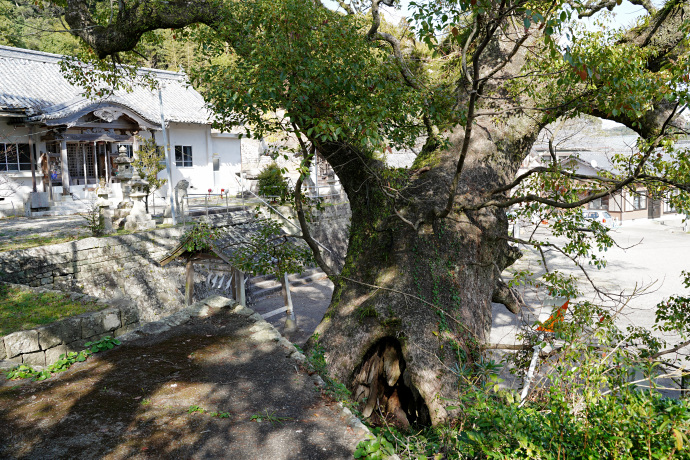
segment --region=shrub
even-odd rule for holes
[[[455,425],[428,428],[412,433],[404,433],[392,427],[375,429],[376,439],[362,442],[359,446],[360,458],[376,458],[377,453],[388,453],[392,448],[383,448],[392,444],[401,458],[490,459],[513,460],[544,459],[621,459],[632,460],[644,458],[665,459],[690,459],[690,451],[687,435],[690,428],[690,408],[687,400],[677,400],[664,397],[657,392],[641,391],[631,386],[629,391],[609,395],[589,404],[579,413],[575,413],[559,392],[552,392],[547,403],[539,407],[519,407],[517,400],[506,393],[490,395],[486,392],[477,393],[464,401],[469,404]]]
[[[84,213],[80,214],[86,221],[84,225],[91,233],[93,237],[103,236],[105,231],[105,226],[104,219],[101,213],[100,207],[95,200],[88,203],[87,209]]]
[[[567,311],[561,307],[554,313],[564,311],[559,320],[537,323],[533,332],[523,331],[529,346],[509,359],[519,372],[526,370],[534,351],[549,346],[551,351],[543,354],[540,377],[532,386],[527,398],[521,402],[518,392],[499,389],[495,365],[488,366],[480,361],[463,363],[454,370],[458,378],[458,400],[449,401],[446,408],[458,414],[450,424],[407,433],[388,426],[375,430],[376,439],[364,441],[358,448],[359,458],[379,458],[393,448],[402,458],[489,459],[513,460],[542,459],[690,459],[690,399],[674,399],[664,396],[660,390],[667,389],[668,378],[685,379],[688,372],[676,362],[664,358],[678,347],[662,350],[667,344],[646,329],[630,326],[622,331],[605,308],[586,301],[571,303]],[[652,330],[672,331],[687,342],[690,318],[686,311],[686,298],[672,298],[657,306],[657,321]],[[690,286],[690,274],[686,274],[684,284]],[[543,332],[548,323],[551,333]]]
[[[287,180],[283,175],[281,168],[276,163],[272,163],[263,169],[258,176],[258,186],[260,195],[264,196],[277,197],[281,201],[285,200],[290,192]]]

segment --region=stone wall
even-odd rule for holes
[[[324,251],[324,256],[327,262],[333,266],[339,273],[343,268],[349,242],[349,235],[351,215],[350,207],[348,202],[325,205],[321,211],[314,211],[310,228],[313,238],[328,248],[330,252]]]
[[[88,238],[76,241],[0,253],[0,281],[63,291],[80,293],[111,301],[131,303],[138,308],[138,315],[142,322],[156,321],[177,311],[184,307],[184,294],[185,276],[183,264],[177,261],[160,268],[158,261],[177,245],[185,229],[177,227],[130,234],[97,238]],[[313,237],[331,250],[323,252],[324,257],[338,269],[342,268],[348,244],[350,215],[349,203],[328,203],[321,212],[316,211],[311,223]],[[195,275],[195,301],[212,292],[205,288],[205,273],[197,267]],[[212,225],[226,225],[228,218],[224,214],[209,218]],[[290,208],[280,210],[290,217]]]
[[[309,226],[313,238],[329,250],[322,250],[322,257],[339,272],[343,268],[349,242],[349,234],[351,215],[349,202],[336,202],[326,201],[321,211],[312,208]],[[300,227],[296,215],[291,206],[278,206],[276,209],[295,225],[286,224],[284,220],[273,213],[274,218],[283,225],[284,230],[290,234]]]
[[[11,362],[42,366],[51,364],[58,360],[60,355],[72,351],[77,352],[85,349],[85,343],[98,340],[106,336],[120,336],[140,326],[138,310],[136,305],[120,301],[111,303],[88,296],[72,296],[76,302],[92,302],[96,301],[108,305],[104,309],[67,318],[33,329],[15,332],[0,338],[0,360],[7,360]],[[19,288],[37,293],[52,292],[46,289],[14,285]]]
[[[178,243],[184,228],[170,228],[145,232],[99,238],[88,238],[71,242],[0,253],[0,281],[85,294],[104,299],[132,301],[138,306],[140,318],[144,321],[152,321],[178,310],[184,306],[184,267],[177,262],[161,268],[157,262]]]

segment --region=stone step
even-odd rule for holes
[[[248,292],[255,303],[258,300],[277,293],[281,291],[281,283],[272,275],[260,275],[250,279],[248,283]],[[300,274],[292,274],[287,277],[291,286],[297,286],[307,284],[327,276],[320,268],[312,268]]]
[[[72,215],[86,212],[89,211],[85,208],[69,207],[56,206],[58,207],[52,207],[45,211],[32,211],[31,214],[32,217],[48,217],[61,216]]]
[[[325,275],[323,271],[319,267],[315,267],[305,270],[304,272],[297,274],[289,274],[287,279],[291,282],[297,281],[303,279],[309,278],[313,276]],[[258,275],[250,278],[249,283],[253,285],[262,285],[267,282],[273,282],[278,283],[274,275]]]
[[[228,213],[231,214],[238,212],[244,212],[245,210],[243,206],[232,205],[228,207],[223,206],[213,207],[209,207],[208,212],[209,215],[220,215]],[[185,213],[189,216],[194,217],[205,216],[207,213],[205,209],[193,209],[195,208],[189,210],[185,209]]]

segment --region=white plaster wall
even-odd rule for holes
[[[206,194],[209,188],[214,193],[220,193],[221,189],[236,191],[238,187],[235,174],[241,171],[242,153],[241,141],[235,134],[215,133],[211,134],[211,126],[189,124],[171,123],[167,130],[170,148],[173,187],[181,180],[187,180],[190,184],[189,194]],[[175,145],[192,146],[192,167],[179,167],[175,165]],[[161,130],[153,133],[158,145],[165,145]],[[213,158],[220,158],[220,171],[213,172]],[[161,196],[167,196],[167,185],[155,194]],[[167,178],[167,171],[163,170],[158,175],[162,178]],[[142,137],[150,137],[150,133],[142,133]]]
[[[220,161],[219,171],[213,172],[213,189],[217,194],[222,189],[229,190],[231,195],[237,193],[240,187],[238,181],[239,177],[235,174],[242,172],[242,145],[241,141],[236,135],[221,133],[212,133],[212,145],[211,164],[213,159],[218,158]]]
[[[213,184],[213,176],[212,165],[210,161],[210,126],[190,124],[171,123],[167,131],[169,139],[173,187],[181,180],[187,180],[190,184],[189,194],[196,194],[206,193],[209,184]],[[179,167],[175,165],[175,145],[192,146],[192,167]],[[155,131],[155,137],[158,145],[164,145],[161,131]],[[160,191],[162,195],[167,195],[167,187]],[[167,173],[163,170],[160,177],[166,177]]]
[[[31,171],[0,171],[0,216],[15,215],[23,215],[24,211],[24,203],[32,189],[32,178]],[[29,129],[26,127],[18,127],[6,124],[8,123],[0,117],[0,143],[29,143]],[[37,148],[40,153],[42,145],[38,144]],[[37,177],[39,188],[41,184],[40,179]],[[34,137],[39,138],[40,134]]]

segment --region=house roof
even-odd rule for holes
[[[131,93],[119,89],[111,96],[96,100],[87,99],[82,96],[82,87],[72,85],[62,74],[59,63],[65,56],[36,51],[0,46],[0,113],[4,112],[26,117],[28,121],[43,122],[47,124],[68,124],[83,115],[99,108],[115,106],[128,109],[142,119],[155,126],[160,126],[160,106],[157,92],[139,85],[133,87]],[[189,85],[186,75],[182,73],[142,68],[139,72],[146,72],[162,83],[163,104],[166,122],[209,124],[212,114],[206,107],[202,96]]]
[[[612,160],[615,154],[624,154],[629,155],[636,147],[637,135],[618,135],[606,136],[586,134],[581,134],[564,132],[561,139],[556,139],[555,144],[559,156],[567,156],[571,155],[578,158],[582,162],[590,164],[594,161],[594,168],[602,170],[611,170],[615,169]],[[546,136],[540,136],[541,138],[533,145],[533,150],[540,155],[549,155],[548,142]]]

